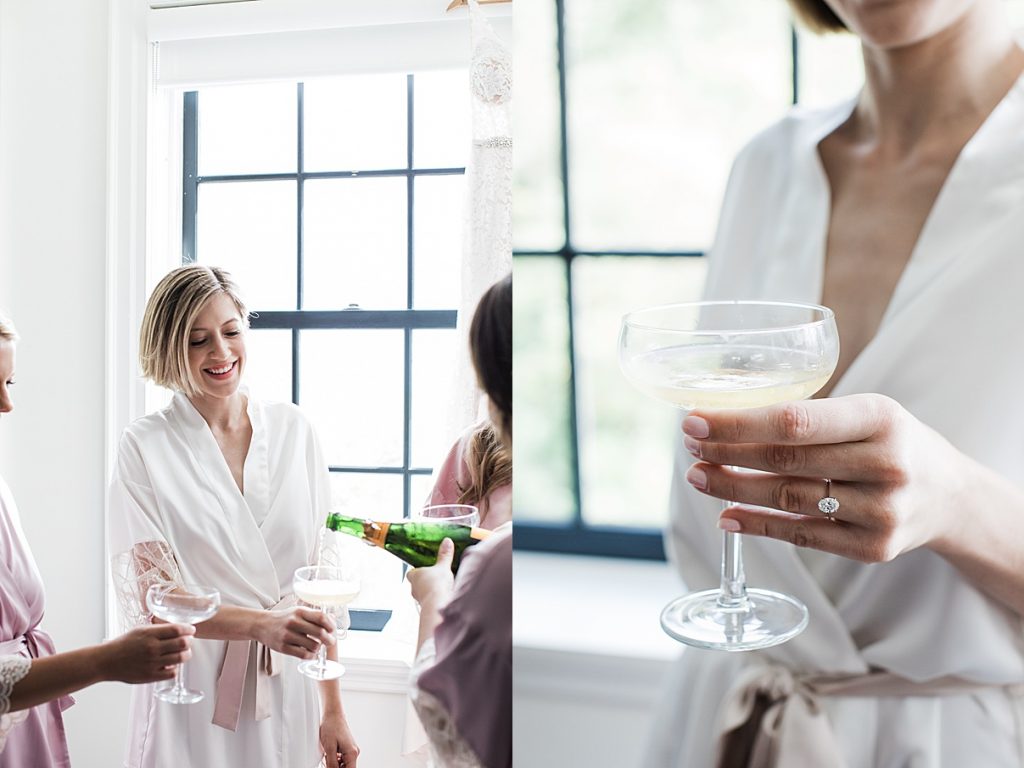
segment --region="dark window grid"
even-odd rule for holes
[[[567,524],[517,523],[514,545],[515,549],[655,560],[666,560],[661,530],[636,527],[601,526],[585,523],[582,512],[585,500],[580,481],[576,374],[577,362],[574,334],[575,309],[572,264],[576,257],[634,257],[699,258],[706,255],[705,251],[595,250],[578,249],[573,246],[570,209],[571,192],[568,165],[568,149],[565,48],[564,0],[555,0],[559,106],[560,175],[562,184],[562,204],[564,244],[559,250],[515,250],[515,258],[560,258],[564,265],[568,317],[569,401],[570,481],[575,503],[573,519]],[[791,102],[796,105],[799,95],[799,40],[795,27],[790,25],[791,82]]]
[[[184,93],[182,263],[197,262],[196,226],[200,185],[230,182],[296,180],[297,231],[296,254],[297,286],[296,311],[254,312],[250,322],[253,329],[287,329],[292,333],[292,401],[298,405],[300,388],[301,329],[404,329],[403,463],[401,467],[330,466],[329,471],[337,473],[379,474],[401,475],[403,479],[403,515],[409,517],[411,504],[411,481],[413,476],[432,474],[432,468],[411,467],[412,367],[412,333],[414,329],[455,329],[457,316],[456,310],[414,310],[414,193],[416,176],[464,175],[466,167],[414,168],[414,109],[415,85],[414,74],[406,78],[407,126],[406,167],[389,169],[356,169],[308,172],[304,168],[304,88],[301,82],[296,85],[297,111],[296,173],[198,175],[198,92]],[[403,310],[359,310],[317,311],[303,310],[303,271],[304,265],[303,220],[304,184],[306,180],[360,177],[405,177],[407,188],[407,308]]]

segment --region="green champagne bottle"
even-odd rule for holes
[[[436,563],[440,544],[446,538],[452,539],[455,549],[452,564],[453,572],[457,571],[463,552],[469,547],[490,537],[491,531],[485,529],[463,525],[415,521],[399,522],[383,522],[330,514],[326,522],[326,528],[363,539],[368,543],[382,548],[414,567],[430,566]]]

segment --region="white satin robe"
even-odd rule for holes
[[[1013,88],[963,150],[934,204],[876,335],[839,381],[831,396],[875,391],[892,397],[967,455],[1024,486],[1024,299],[1024,79]],[[867,565],[769,540],[745,537],[745,568],[749,585],[780,590],[799,597],[810,609],[810,623],[804,634],[774,649],[747,655],[686,649],[675,668],[657,717],[644,768],[702,768],[713,761],[718,709],[740,666],[762,657],[802,672],[859,673],[876,666],[917,682],[952,675],[991,685],[1024,683],[1024,622],[971,584],[945,560],[924,548],[885,564]],[[707,298],[821,301],[831,191],[816,146],[852,112],[853,101],[833,108],[811,112],[798,110],[754,139],[734,163],[711,259]],[[829,699],[824,702],[849,768],[1000,768],[1023,765],[1018,707],[1012,694],[995,688],[977,694],[930,698],[884,699]],[[694,491],[683,477],[692,459],[679,443],[676,454],[667,548],[690,589],[718,586],[720,557],[719,502]]]
[[[139,419],[127,428],[121,440],[110,496],[108,541],[114,561],[140,542],[165,541],[176,558],[183,581],[218,587],[224,604],[266,610],[290,593],[295,569],[308,564],[329,507],[327,468],[311,425],[294,405],[249,401],[248,410],[254,433],[244,467],[244,498],[238,488],[208,425],[184,395],[177,394],[166,409]],[[239,723],[235,732],[212,724],[216,684],[227,642],[200,638],[193,643],[193,656],[186,666],[186,685],[205,691],[205,699],[194,705],[171,705],[153,699],[153,685],[132,688],[127,767],[137,768],[311,768],[321,761],[318,732],[320,718],[317,685],[296,671],[296,658],[274,654],[280,674],[269,679],[271,717],[255,722],[254,666],[250,658]]]

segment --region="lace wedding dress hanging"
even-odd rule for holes
[[[512,139],[511,135],[512,53],[495,32],[476,0],[469,0],[471,55],[469,70],[470,97],[472,106],[472,140],[467,171],[467,195],[464,224],[461,303],[458,324],[458,353],[454,380],[460,383],[453,395],[449,424],[452,439],[463,429],[476,420],[479,395],[468,351],[468,331],[477,302],[489,286],[512,270]]]

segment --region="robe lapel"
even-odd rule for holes
[[[928,299],[959,259],[977,257],[974,251],[985,237],[971,221],[1001,222],[1021,209],[1024,193],[1019,181],[1024,172],[1024,119],[1024,81],[1023,77],[964,147],[934,203],[909,260],[895,288],[878,331],[837,382],[831,396],[883,390],[880,380],[907,344],[907,334],[899,332],[909,309]],[[819,664],[820,668],[863,672],[865,665],[841,615],[844,604],[834,605],[806,565],[805,559],[819,558],[816,568],[824,583],[853,577],[852,571],[866,567],[835,557],[805,552],[803,558],[794,547],[770,545],[748,555],[752,573],[760,556],[772,561],[779,572],[787,575],[786,583],[777,585],[784,591],[788,589],[807,603],[811,617],[799,658],[787,659],[787,645],[771,650],[769,655],[782,661]],[[806,228],[788,233],[776,260],[786,266],[772,274],[764,289],[775,298],[819,302],[822,293],[830,202],[828,183],[816,148],[820,140],[839,124],[841,119],[824,123],[824,130],[807,136],[801,154],[808,161],[805,178],[799,179],[788,205],[806,213],[797,217],[791,212],[780,217],[785,221],[800,221]],[[835,116],[844,119],[848,112],[838,111]],[[972,216],[973,211],[983,212],[984,216]]]
[[[252,587],[267,608],[280,601],[280,590],[275,565],[259,527],[245,499],[238,488],[216,441],[205,421],[184,394],[176,393],[173,403],[173,413],[192,451],[203,480],[221,503],[225,535],[233,538],[239,552],[245,553],[242,561],[232,564]],[[257,427],[253,424],[253,444],[257,443]],[[260,429],[261,441],[265,444],[265,432]],[[262,451],[265,457],[266,449],[264,444]],[[209,514],[218,514],[211,510]]]

